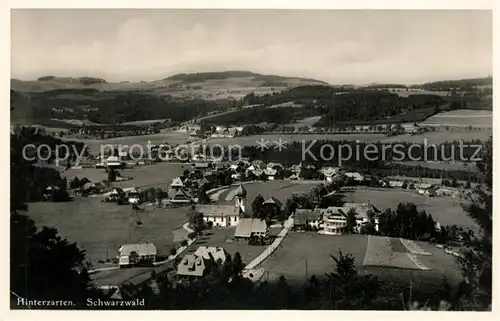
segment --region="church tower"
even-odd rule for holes
[[[246,200],[247,192],[245,188],[240,184],[236,190],[235,193],[235,205],[238,209],[239,207],[240,214],[246,213],[245,212]]]

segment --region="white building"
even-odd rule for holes
[[[364,176],[361,174],[357,172],[346,172],[344,175],[349,178],[351,178],[355,180],[356,181],[362,181],[364,180]]]
[[[240,221],[240,217],[242,217],[245,212],[247,190],[241,185],[239,185],[235,193],[235,198],[234,196],[235,204],[233,205],[201,204],[195,206],[196,211],[202,213],[205,222],[212,222],[214,226],[220,227],[237,226]]]
[[[157,254],[157,250],[156,246],[152,243],[142,243],[138,244],[126,244],[120,247],[119,252],[119,266],[122,267],[132,266],[143,260],[150,260],[154,261]]]

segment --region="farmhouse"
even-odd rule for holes
[[[194,254],[187,254],[182,260],[177,267],[177,275],[181,277],[188,278],[201,278],[206,275],[207,271],[208,261],[202,257]]]
[[[109,192],[105,199],[109,201],[117,201],[121,198],[126,196],[125,195],[124,191],[120,188],[113,188],[113,190]]]
[[[106,166],[109,168],[119,168],[123,167],[123,165],[119,158],[120,157],[114,156],[109,156],[106,160]]]
[[[389,186],[393,188],[403,188],[403,187],[405,183],[406,182],[395,180],[390,180],[389,182]]]
[[[157,254],[157,250],[156,246],[152,243],[142,243],[138,244],[126,244],[119,248],[119,267],[127,267],[132,266],[143,260],[149,260],[154,261]]]
[[[211,260],[216,263],[223,264],[224,264],[229,255],[222,247],[212,247],[200,246],[194,253],[194,255],[204,258],[206,260]]]
[[[279,163],[271,162],[269,162],[266,167],[267,168],[269,169],[280,170],[284,169],[283,165]]]
[[[197,163],[193,163],[192,166],[193,169],[205,169],[205,170],[209,168],[211,164],[207,162],[195,162]]]
[[[435,192],[437,196],[450,196],[456,198],[460,196],[460,192],[458,189],[449,187],[441,187],[437,189],[436,190]]]
[[[370,219],[368,217],[373,216],[375,223],[375,228],[378,232],[378,218],[376,217],[380,212],[376,207],[369,203],[345,203],[342,211],[346,214],[350,209],[354,209],[356,213],[357,230],[359,230],[363,225],[368,223]]]
[[[182,181],[180,177],[177,177],[173,179],[171,185],[170,184],[171,188],[172,188],[176,190],[184,187],[184,183]]]
[[[347,172],[343,174],[346,176],[346,177],[354,179],[354,180],[359,182],[364,180],[364,176],[361,174],[357,172]]]
[[[270,197],[270,198],[263,202],[263,208],[273,211],[278,211],[281,209],[282,205],[281,201],[273,197]]]
[[[239,223],[236,228],[235,234],[235,238],[245,239],[249,239],[254,236],[265,237],[267,238],[269,235],[269,228],[264,220],[256,218],[241,218]]]
[[[319,226],[322,220],[322,216],[320,211],[313,210],[309,209],[297,209],[294,213],[293,217],[294,219],[294,226],[299,228],[303,228],[307,226],[313,228],[319,228]]]
[[[192,202],[193,201],[191,197],[189,196],[185,190],[181,188],[181,189],[174,190],[176,189],[171,189],[168,191],[169,201],[174,204],[187,204]]]
[[[135,204],[139,203],[139,190],[134,187],[127,187],[129,188],[124,188],[123,191],[125,193],[129,203],[131,204]]]
[[[277,170],[275,169],[267,168],[263,171],[266,176],[268,180],[274,180],[276,176],[277,172]],[[259,176],[261,175],[257,175],[255,176]]]
[[[433,185],[429,184],[415,184],[415,188],[416,188],[418,194],[431,196],[435,196],[437,188]],[[417,187],[417,185],[420,185],[420,187]]]
[[[325,177],[325,178],[328,182],[332,182],[334,177],[340,173],[340,168],[338,167],[323,167],[320,171]]]

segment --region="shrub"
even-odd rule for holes
[[[188,244],[189,243],[185,240],[184,240],[180,243],[181,247],[187,246]]]
[[[173,247],[170,251],[170,255],[174,256],[177,252],[178,251],[174,248]]]
[[[197,237],[197,233],[195,232],[191,232],[190,234],[189,232],[188,238],[192,240],[196,238]]]

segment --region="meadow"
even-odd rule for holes
[[[98,260],[114,259],[118,254],[118,250],[122,244],[145,242],[154,242],[160,255],[168,255],[174,240],[173,231],[179,229],[187,220],[187,208],[154,209],[149,207],[144,213],[137,213],[128,205],[119,206],[115,203],[107,203],[101,202],[102,198],[94,197],[87,198],[77,198],[71,202],[59,203],[45,202],[31,203],[27,214],[34,220],[38,227],[47,226],[57,228],[61,236],[72,242],[76,242],[81,249],[85,250],[88,259],[95,267],[99,267]],[[139,220],[142,224],[138,225]]]
[[[453,257],[444,253],[444,251],[424,242],[417,242],[419,246],[432,254],[428,256],[418,256],[418,260],[431,269],[426,271],[421,270],[417,268],[413,269],[414,265],[411,261],[409,270],[407,266],[395,265],[391,266],[383,265],[377,263],[371,266],[363,265],[366,256],[376,257],[377,253],[373,252],[374,248],[368,248],[368,235],[351,235],[335,236],[321,235],[314,232],[289,232],[282,245],[267,259],[259,267],[265,269],[263,280],[274,281],[281,275],[285,276],[288,282],[299,284],[307,282],[308,278],[314,275],[320,280],[326,278],[325,273],[333,272],[335,268],[335,263],[331,256],[338,256],[340,251],[345,254],[349,253],[353,255],[355,264],[361,274],[371,273],[376,275],[384,281],[406,282],[413,278],[417,279],[421,282],[440,283],[445,275],[450,281],[456,281],[460,279],[459,271]],[[396,252],[390,248],[383,253],[382,261],[388,261]],[[400,242],[398,238],[394,241]]]
[[[460,199],[449,197],[430,197],[418,194],[414,191],[401,189],[388,189],[378,188],[358,187],[356,191],[352,193],[345,193],[345,202],[369,202],[382,211],[389,209],[396,210],[398,203],[410,202],[415,204],[419,210],[424,210],[432,215],[434,220],[439,222],[443,225],[451,225],[456,224],[461,226],[475,228],[475,224],[466,214],[460,204]]]
[[[113,182],[113,186],[122,188],[127,187],[159,187],[163,189],[167,189],[174,178],[182,175],[183,171],[189,167],[190,167],[189,163],[184,164],[176,163],[165,163],[157,163],[149,165],[139,166],[132,168],[128,168],[120,171],[120,175],[123,177],[132,177],[132,180]],[[72,168],[67,170],[63,170],[62,173],[69,181],[77,177],[81,179],[85,177],[94,182],[99,182],[103,180],[107,180],[107,174],[104,169],[88,168],[74,169]]]
[[[486,110],[470,110],[461,109],[457,110],[449,111],[439,113],[429,118],[422,123],[424,125],[430,125],[453,126],[469,126],[478,127],[491,128],[493,123],[492,118],[492,111]]]
[[[166,129],[156,134],[119,137],[104,139],[89,139],[69,137],[63,139],[76,141],[85,143],[89,149],[90,152],[94,154],[101,154],[101,146],[112,145],[121,145],[124,151],[130,150],[133,145],[137,145],[145,147],[149,144],[153,145],[158,144],[166,144],[170,145],[185,144],[189,141],[193,141],[193,138],[189,137],[188,133],[180,131],[175,131],[168,129]],[[145,153],[148,149],[144,148]],[[133,151],[139,151],[139,147],[138,149]]]

